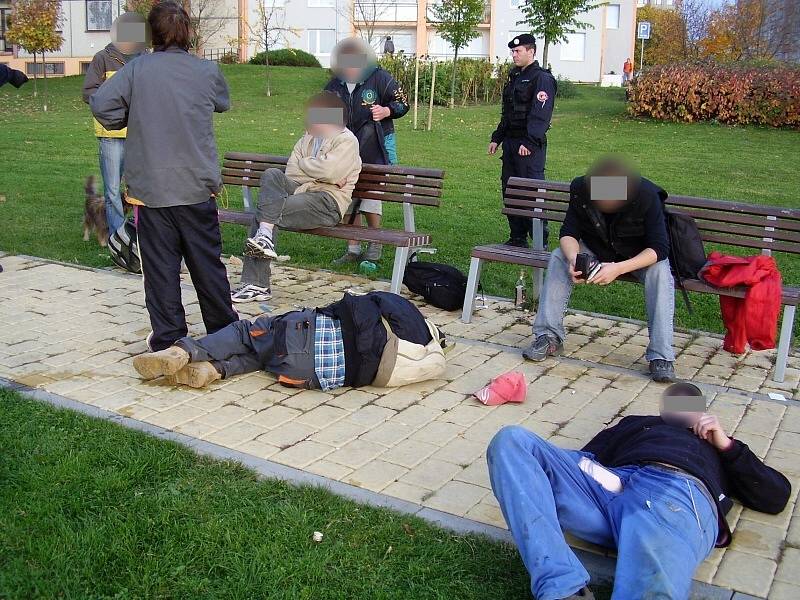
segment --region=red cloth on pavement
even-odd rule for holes
[[[747,257],[726,256],[719,252],[712,252],[708,257],[708,261],[700,272],[700,277],[713,286],[723,288],[742,286],[749,287],[744,298],[720,296],[721,311],[726,331],[723,348],[731,353],[740,354],[745,352],[747,342],[754,351],[775,348],[778,316],[780,311],[782,288],[781,276],[773,257],[762,255]]]

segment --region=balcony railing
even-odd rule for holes
[[[417,21],[417,3],[397,3],[386,0],[355,0],[353,7],[355,20],[359,22],[369,23],[384,22],[413,22]]]
[[[489,24],[491,20],[491,5],[487,2],[484,7],[484,11],[483,18],[480,24]],[[434,13],[432,9],[432,5],[435,2],[429,2],[427,8],[427,19],[429,23],[436,24],[436,18]]]

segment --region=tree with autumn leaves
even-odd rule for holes
[[[10,25],[6,34],[6,39],[13,44],[17,45],[33,55],[34,61],[34,96],[37,96],[36,79],[38,75],[37,54],[42,56],[42,66],[41,71],[44,77],[44,98],[43,109],[47,111],[47,91],[45,53],[59,50],[64,42],[63,37],[59,31],[61,20],[59,3],[49,0],[12,0]]]

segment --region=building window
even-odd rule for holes
[[[85,75],[88,71],[89,67],[91,63],[86,61],[81,61],[80,64],[80,73],[81,75]]]
[[[12,52],[12,45],[6,41],[5,36],[6,32],[8,28],[8,20],[10,12],[10,8],[4,8],[0,10],[0,52]]]
[[[560,46],[560,59],[563,61],[584,61],[585,57],[585,43],[586,33],[571,33],[567,35],[567,41]]]
[[[606,23],[606,27],[609,29],[619,29],[620,15],[620,4],[607,4]]]
[[[308,7],[312,7],[312,8],[316,7],[335,8],[336,4],[336,0],[308,0]]]
[[[86,0],[86,31],[110,31],[112,24],[112,0]]]
[[[44,69],[47,75],[64,75],[65,71],[65,66],[64,62],[47,62]],[[41,62],[34,63],[32,62],[26,62],[26,74],[31,75],[42,75],[43,70],[43,66]]]
[[[308,48],[309,52],[315,55],[329,55],[334,47],[336,40],[336,34],[334,29],[308,29]]]

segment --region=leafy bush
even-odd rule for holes
[[[578,85],[568,79],[563,78],[559,75],[557,78],[557,92],[556,97],[563,99],[573,98],[579,95]]]
[[[752,124],[779,127],[800,128],[800,69],[785,66],[767,69],[748,66],[726,66],[710,63],[700,64],[677,64],[653,67],[635,78],[628,90],[629,114],[665,120],[690,122],[707,120],[736,125]]]
[[[218,62],[222,64],[238,64],[239,60],[238,59],[238,55],[236,52],[228,51],[220,57]]]
[[[269,64],[278,66],[321,67],[320,63],[313,55],[298,49],[287,48],[274,50],[269,51]],[[250,64],[264,65],[266,52],[260,52],[250,59]]]
[[[458,60],[455,99],[455,103],[463,106],[469,104],[497,104],[501,102],[502,90],[513,64],[508,62],[494,65],[487,59],[464,58]],[[406,90],[410,99],[413,99],[415,72],[415,60],[413,56],[398,55],[388,56],[380,58],[379,64],[390,73]],[[436,88],[434,94],[434,104],[443,106],[449,104],[450,82],[453,65],[453,61],[442,61],[437,63],[436,72]],[[419,103],[424,104],[429,102],[433,67],[429,61],[420,61],[419,76]],[[575,85],[567,80],[559,79],[558,97],[571,97],[576,95]]]

